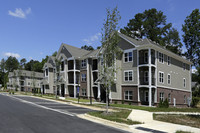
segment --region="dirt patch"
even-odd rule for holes
[[[178,124],[189,126],[193,127],[200,128],[200,116],[198,115],[162,115],[164,114],[160,115],[154,114],[154,120],[156,120],[166,122]]]

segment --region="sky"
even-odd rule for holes
[[[163,12],[167,17],[167,23],[172,23],[173,27],[179,31],[182,40],[182,33],[181,29],[187,16],[195,9],[200,7],[200,0],[0,0],[0,19],[1,17],[0,26],[0,59],[5,58],[5,59],[9,56],[14,56],[19,60],[25,57],[28,61],[32,59],[41,61],[46,55],[50,55],[59,49],[62,42],[73,46],[80,47],[84,45],[90,45],[95,48],[101,45],[100,41],[101,39],[101,29],[103,26],[104,20],[106,17],[106,8],[112,9],[117,6],[121,16],[121,19],[119,23],[119,27],[122,28],[126,26],[130,19],[134,18],[135,14],[144,12],[146,10],[154,8]]]

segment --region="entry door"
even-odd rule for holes
[[[149,92],[147,91],[145,91],[145,102],[148,102],[149,100]]]
[[[61,84],[61,96],[64,97],[65,97],[65,84]]]

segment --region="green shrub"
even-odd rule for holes
[[[133,104],[131,103],[133,102],[129,102],[129,105]]]
[[[192,105],[192,107],[196,107],[198,103],[200,100],[200,98],[196,97],[192,97],[191,107]]]
[[[124,100],[122,100],[121,103],[124,104]]]
[[[114,101],[114,104],[117,104],[117,101]]]
[[[162,99],[158,105],[159,108],[168,108],[169,107],[169,103],[167,97],[163,103]]]

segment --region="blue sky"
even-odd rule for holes
[[[78,47],[85,45],[91,45],[94,47],[100,46],[101,34],[101,30],[106,14],[106,8],[113,8],[117,5],[122,18],[119,24],[120,28],[125,27],[129,20],[133,18],[135,14],[140,13],[147,9],[155,8],[164,12],[167,17],[167,22],[171,22],[176,29],[182,34],[181,29],[185,19],[193,10],[200,7],[200,0],[128,0],[0,0],[0,19],[1,17],[0,26],[0,59],[5,58],[10,55],[15,56],[19,59],[24,58],[28,60],[32,59],[41,61],[46,55],[50,55],[54,52],[58,50],[62,42],[71,45]]]

